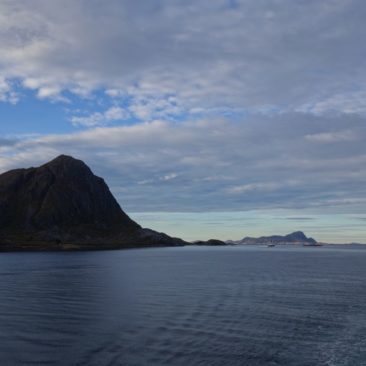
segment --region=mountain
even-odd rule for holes
[[[123,211],[111,193],[107,185],[102,178],[95,176],[85,163],[69,156],[61,155],[50,162],[37,168],[18,169],[7,172],[0,175],[0,250],[105,249],[129,247],[162,246],[167,245],[172,246],[186,244],[182,239],[172,238],[165,234],[142,228]]]
[[[264,236],[257,238],[250,237],[246,237],[233,243],[237,244],[302,244],[313,245],[318,243],[312,238],[308,238],[302,231],[297,231],[290,234],[283,236],[278,235],[270,236]]]

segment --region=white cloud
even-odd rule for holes
[[[176,178],[179,175],[175,173],[169,173],[171,174],[167,174],[162,177],[161,176],[161,180],[166,181],[172,180]]]
[[[231,187],[228,190],[229,193],[234,194],[241,194],[253,191],[266,191],[270,192],[279,190],[285,188],[289,188],[300,184],[300,182],[293,180],[289,180],[291,181],[263,182],[259,182],[247,184]]]
[[[61,96],[60,95],[60,88],[58,87],[47,87],[45,86],[38,89],[37,96],[42,99],[43,98],[50,98],[50,99]]]
[[[138,118],[142,120],[147,120],[157,118],[162,118],[173,117],[179,115],[184,112],[184,108],[180,107],[176,98],[172,96],[146,96],[140,97],[137,95],[135,95],[132,103],[129,107],[130,112]]]
[[[148,179],[142,180],[137,182],[137,184],[142,185],[146,185],[148,184],[153,185],[159,182],[164,182],[173,180],[178,177],[178,174],[176,173],[171,173],[155,178]]]
[[[17,92],[13,91],[12,88],[11,84],[6,80],[0,77],[0,102],[8,102],[12,104],[16,104],[19,100],[19,96]]]
[[[306,135],[305,138],[310,141],[322,143],[332,143],[348,141],[353,141],[358,140],[363,138],[363,136],[358,135],[356,131],[350,130],[343,130],[341,131],[329,132],[325,132],[313,134]]]
[[[23,87],[35,90],[40,98],[56,100],[69,92],[84,97],[101,88],[110,99],[128,98],[132,114],[144,120],[179,116],[195,111],[230,110],[276,112],[300,110],[324,114],[331,110],[350,113],[365,113],[366,76],[363,47],[366,31],[364,20],[365,3],[357,0],[343,1],[336,0],[299,2],[288,0],[279,2],[275,0],[237,1],[235,7],[225,0],[205,0],[138,2],[131,0],[100,3],[81,0],[48,1],[44,0],[27,1],[17,0],[0,2],[0,74],[4,80],[18,80]],[[14,85],[8,91],[0,93],[0,100],[16,102]]]
[[[360,90],[362,91],[352,92],[344,91],[344,92],[329,96],[327,98],[303,105],[299,110],[305,112],[309,112],[320,115],[331,112],[338,112],[352,114],[357,114],[366,115],[366,90]]]
[[[70,120],[71,120],[72,124],[76,125],[80,125],[88,127],[98,126],[101,125],[105,125],[113,121],[117,121],[124,120],[128,119],[130,117],[128,112],[122,108],[118,107],[111,107],[102,113],[96,112],[88,116],[72,116]]]

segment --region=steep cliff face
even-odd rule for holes
[[[71,229],[89,225],[101,230],[111,230],[120,229],[131,230],[139,228],[122,210],[112,195],[103,179],[95,176],[83,162],[64,155],[38,168],[23,169],[10,171],[0,176],[0,229],[9,228],[20,230],[37,230],[59,228]]]
[[[166,245],[180,245],[179,239],[173,239],[166,235],[142,228],[125,214],[111,193],[103,179],[95,176],[86,164],[81,161],[65,155],[61,155],[50,162],[37,168],[21,169],[13,170],[0,175],[0,249],[35,248],[86,248],[90,247],[99,248],[133,246]]]

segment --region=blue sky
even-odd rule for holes
[[[225,239],[302,230],[319,240],[333,242],[366,241],[364,226],[366,215],[366,156],[365,139],[366,91],[365,2],[355,0],[295,1],[257,0],[139,1],[33,0],[0,2],[0,172],[15,168],[39,165],[62,153],[85,160],[97,174],[105,178],[124,210],[143,225],[191,240],[213,237]]]

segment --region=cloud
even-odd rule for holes
[[[122,108],[118,107],[111,107],[102,113],[96,112],[88,116],[72,116],[70,120],[71,120],[72,124],[76,125],[80,125],[88,127],[98,126],[107,124],[113,121],[124,120],[128,119],[130,116],[128,112]]]
[[[150,185],[155,184],[161,182],[165,182],[173,180],[178,177],[178,174],[174,173],[170,173],[163,176],[151,178],[143,180],[137,182],[137,184],[141,185],[145,185],[149,184]]]
[[[364,143],[366,128],[363,118],[352,115],[344,115],[337,117],[308,116],[301,113],[291,113],[278,116],[253,116],[237,121],[218,119],[172,122],[161,120],[130,125],[90,128],[77,133],[39,136],[17,139],[13,144],[0,144],[0,171],[41,164],[61,153],[69,154],[86,161],[97,174],[104,177],[121,204],[128,212],[167,211],[241,211],[277,208],[303,210],[310,209],[317,213],[332,210],[357,214],[364,212],[366,179],[365,165],[366,157]],[[329,129],[338,137],[344,132],[346,126],[361,138],[355,140],[345,139],[336,143],[316,143],[305,136],[319,136]]]
[[[8,102],[12,104],[16,104],[19,100],[19,96],[17,92],[13,91],[11,83],[0,76],[0,102]]]
[[[345,141],[354,141],[359,139],[363,137],[359,135],[354,131],[352,130],[342,130],[344,131],[329,132],[325,132],[314,134],[310,134],[305,136],[306,139],[310,141],[324,143],[333,143]]]
[[[345,91],[341,93],[333,95],[322,100],[315,101],[315,102],[306,104],[298,109],[304,112],[309,112],[320,115],[331,112],[339,112],[353,114],[357,114],[366,115],[366,90],[360,90],[362,91],[352,92]]]
[[[172,117],[180,115],[185,112],[184,108],[180,107],[176,98],[172,96],[162,96],[158,97],[154,96],[146,97],[138,97],[136,95],[132,102],[129,106],[129,110],[133,115],[139,119],[144,120],[159,118],[165,118]]]
[[[166,181],[172,180],[176,178],[177,176],[178,178],[178,174],[174,173],[169,173],[171,174],[163,175],[165,176],[161,177],[161,180]]]
[[[90,97],[95,91],[102,90],[111,101],[125,103],[133,115],[141,120],[185,116],[197,111],[204,114],[214,110],[275,113],[297,110],[317,114],[325,114],[329,112],[365,114],[366,77],[363,46],[366,33],[364,22],[366,4],[360,0],[329,0],[325,1],[311,0],[304,2],[265,0],[239,0],[234,3],[226,0],[159,0],[152,2],[121,1],[113,0],[107,2],[78,0],[66,0],[61,2],[16,0],[0,2],[0,100],[15,103],[19,99],[17,88],[33,89],[39,98],[66,101],[70,94],[81,98]],[[85,122],[89,126],[104,117],[98,115]]]
[[[11,146],[17,143],[17,141],[13,139],[9,138],[0,138],[0,148],[4,146]]]
[[[287,217],[283,218],[286,220],[295,221],[312,221],[316,219],[313,217],[298,217],[294,216],[292,217]]]
[[[240,194],[255,191],[266,191],[270,192],[282,189],[288,187],[294,186],[299,184],[300,183],[294,180],[289,180],[291,181],[279,182],[259,182],[247,184],[231,187],[228,190],[229,193],[236,194]]]
[[[355,217],[354,219],[356,220],[365,221],[366,221],[366,217]]]

